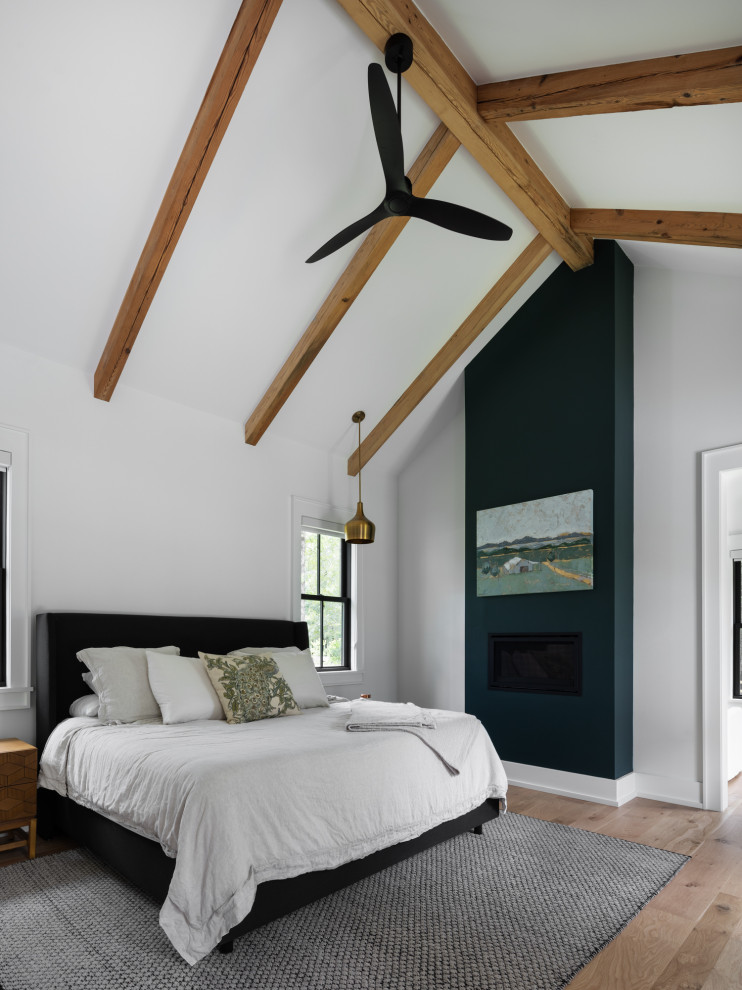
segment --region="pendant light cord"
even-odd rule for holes
[[[358,457],[359,469],[358,476],[359,480],[358,484],[359,490],[359,495],[358,499],[359,503],[362,502],[361,493],[361,432],[360,419],[358,422]]]
[[[401,129],[401,83],[402,73],[398,71],[397,74],[397,107],[398,121]]]

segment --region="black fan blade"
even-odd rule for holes
[[[369,214],[345,228],[329,240],[311,256],[307,259],[306,263],[312,263],[322,259],[345,245],[379,221],[390,216],[383,203]]]
[[[392,95],[381,64],[371,63],[368,69],[368,83],[370,107],[376,141],[387,187],[387,193],[393,190],[405,189],[403,145],[400,126]]]
[[[506,241],[512,236],[512,228],[479,212],[459,205],[427,198],[411,196],[408,208],[410,216],[419,218],[459,233],[485,239]]]

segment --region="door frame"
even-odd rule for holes
[[[742,444],[704,451],[701,455],[701,558],[702,720],[702,772],[703,808],[723,812],[728,805],[727,758],[727,709],[730,692],[727,675],[730,658],[726,656],[731,642],[725,623],[730,620],[729,577],[723,572],[730,559],[728,543],[727,506],[725,478],[727,472],[742,468]]]

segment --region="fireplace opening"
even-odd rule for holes
[[[488,688],[492,690],[504,690],[556,694],[581,695],[582,633],[537,633],[533,634],[489,634]]]

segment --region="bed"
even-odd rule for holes
[[[202,763],[211,787],[217,778],[240,781],[239,794],[253,791],[261,797],[238,811],[218,797],[219,815],[206,803],[207,785],[198,783],[199,803],[191,795],[160,834],[151,822],[124,825],[120,815],[75,792],[76,799],[43,787],[39,791],[39,832],[46,837],[59,829],[91,849],[107,863],[167,907],[173,889],[190,861],[189,842],[181,835],[182,848],[172,839],[187,810],[208,836],[207,852],[219,846],[219,823],[241,842],[256,842],[258,813],[270,820],[263,845],[270,845],[277,833],[285,830],[292,851],[279,866],[249,868],[253,888],[234,904],[244,906],[224,931],[216,927],[194,947],[183,947],[163,924],[177,950],[192,964],[214,946],[228,952],[235,937],[463,831],[481,831],[482,824],[497,817],[507,785],[494,749],[480,725],[475,743],[478,758],[452,782],[433,754],[405,733],[346,733],[347,704],[301,712],[302,718],[274,718],[245,727],[216,724],[125,726],[101,726],[96,719],[69,719],[70,704],[86,692],[77,652],[92,647],[176,645],[182,657],[197,657],[199,651],[224,655],[246,644],[308,648],[307,624],[282,620],[62,612],[49,612],[36,616],[37,744],[41,754],[51,733],[69,747],[70,766],[86,777],[82,740],[98,740],[95,759],[110,761],[123,746],[132,748],[126,763],[108,776],[114,779],[150,759],[147,747],[165,751],[173,778]],[[319,787],[324,799],[313,804],[331,807],[337,788],[369,802],[364,821],[381,815],[383,791],[405,794],[416,787],[422,766],[434,776],[424,824],[398,799],[388,822],[382,819],[365,841],[356,840],[337,807],[339,838],[325,839],[323,857],[300,854],[302,817],[292,825],[293,803],[301,816],[311,814],[306,794]],[[261,751],[280,787],[258,789],[249,774]],[[244,866],[240,843],[232,848],[236,869]],[[203,891],[211,890],[212,876],[196,877]],[[215,763],[220,747],[228,747],[225,765]],[[454,795],[438,805],[438,792]],[[181,799],[168,793],[164,806]],[[329,762],[340,745],[337,767]],[[240,756],[241,735],[249,748]],[[318,775],[316,785],[310,776],[313,765]],[[351,771],[351,760],[357,759],[357,772]],[[411,773],[409,784],[398,774]]]

